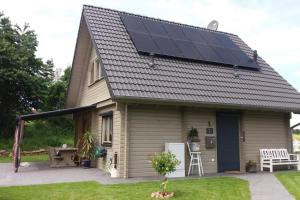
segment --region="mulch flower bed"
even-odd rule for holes
[[[174,196],[174,192],[163,192],[157,191],[159,192],[153,192],[151,195],[152,198],[161,199],[166,199],[170,198]]]

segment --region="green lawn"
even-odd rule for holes
[[[80,200],[84,199],[91,200],[138,200],[151,199],[150,196],[151,192],[158,190],[159,182],[153,181],[143,183],[129,184],[101,185],[96,182],[85,182],[69,183],[55,184],[28,186],[6,187],[0,187],[0,200],[22,200],[26,199],[37,200],[43,199],[44,200]],[[226,199],[235,200],[233,199],[241,200],[241,199],[245,200],[250,199],[250,194],[248,184],[248,182],[240,179],[229,177],[220,177],[216,178],[206,178],[195,180],[179,180],[169,181],[168,191],[175,191],[175,197],[171,199],[189,200],[206,199],[213,200]]]
[[[21,159],[22,162],[35,162],[48,161],[49,159],[49,158],[48,154],[44,154],[40,155],[30,155],[22,156]],[[0,163],[7,163],[12,162],[12,158],[10,157],[6,157],[0,156]]]
[[[300,134],[293,134],[293,139],[296,140],[300,141]]]
[[[286,188],[290,193],[291,194],[298,200],[300,200],[300,192],[299,188],[300,184],[300,172],[279,172],[275,174],[276,176]]]

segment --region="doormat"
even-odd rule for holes
[[[224,173],[233,174],[243,174],[243,172],[239,171],[227,171]]]

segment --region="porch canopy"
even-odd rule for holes
[[[96,108],[96,103],[92,105],[86,106],[73,108],[63,109],[45,112],[34,114],[21,115],[17,117],[17,123],[15,133],[14,144],[13,149],[13,153],[14,171],[17,172],[20,165],[21,157],[21,152],[20,145],[22,142],[23,137],[24,133],[24,122],[27,121],[39,119],[43,119],[47,118],[60,116],[65,115],[78,113]]]

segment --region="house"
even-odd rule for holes
[[[97,136],[97,141],[108,150],[107,158],[98,158],[96,165],[102,170],[111,158],[115,160],[120,177],[155,176],[149,160],[154,153],[164,151],[164,144],[168,142],[187,142],[187,132],[194,126],[199,131],[204,173],[213,173],[234,170],[244,171],[246,161],[253,160],[259,161],[259,148],[285,148],[292,151],[292,142],[289,126],[291,112],[300,113],[300,96],[297,90],[293,87],[236,35],[132,14],[114,10],[85,5],[82,12],[69,86],[66,101],[67,108],[96,105],[91,111],[74,114],[76,141],[80,146],[80,138],[85,131],[90,130]],[[216,139],[216,145],[207,149],[206,139]]]

